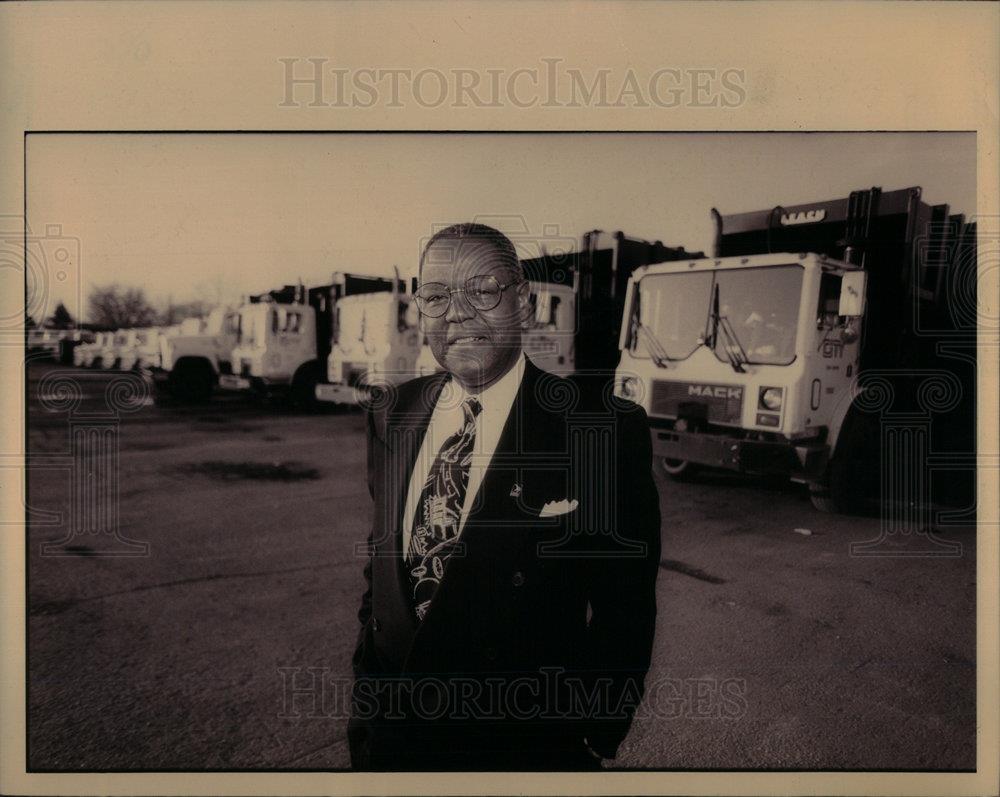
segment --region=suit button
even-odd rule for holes
[[[513,586],[518,587],[523,585],[525,581],[525,577],[521,571],[515,571],[511,579]]]
[[[497,652],[495,648],[491,646],[485,648],[484,653],[485,656],[488,660],[493,661],[497,658]]]
[[[374,631],[378,631],[381,629],[381,625],[377,618],[373,618],[372,621],[372,627]]]

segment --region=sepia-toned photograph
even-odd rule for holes
[[[4,260],[23,264],[24,295],[5,298],[4,316],[24,313],[26,768],[29,773],[792,771],[968,773],[977,771],[977,367],[981,366],[976,132],[54,132],[24,136],[24,212],[0,219]],[[276,65],[275,103],[337,102],[333,84],[308,84],[308,58]],[[676,90],[713,93],[722,105],[747,98],[747,77],[725,72]]]

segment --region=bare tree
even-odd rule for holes
[[[95,324],[109,327],[126,328],[142,327],[152,325],[156,317],[156,311],[146,298],[144,291],[140,288],[124,288],[115,283],[107,286],[98,286],[93,288],[89,297],[90,321]]]

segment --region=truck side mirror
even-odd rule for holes
[[[416,328],[419,323],[419,310],[414,302],[408,302],[404,314],[404,322],[407,327],[412,328]]]
[[[863,271],[852,271],[844,274],[842,280],[838,315],[845,317],[861,317],[864,312],[867,273]]]

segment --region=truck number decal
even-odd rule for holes
[[[825,358],[841,358],[843,354],[844,345],[842,342],[830,339],[825,339],[822,344],[822,356]]]

